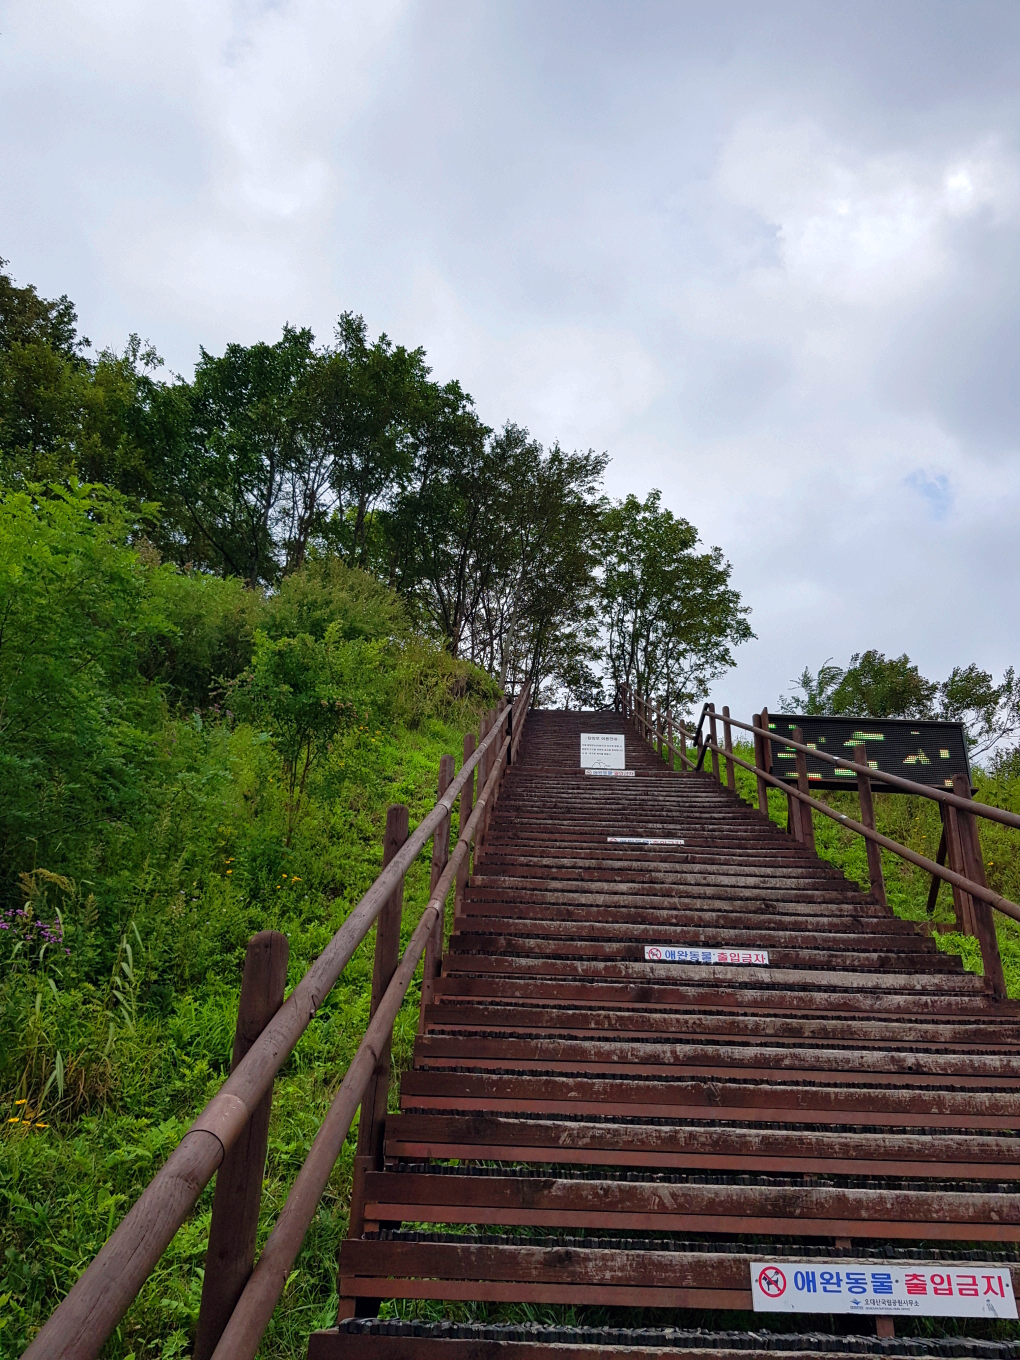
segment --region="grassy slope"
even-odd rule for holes
[[[205,950],[211,963],[203,978],[176,993],[163,1016],[141,1015],[133,1033],[121,1026],[107,1065],[105,1097],[77,1117],[43,1114],[46,1129],[5,1122],[0,1139],[0,1191],[4,1258],[0,1280],[0,1356],[16,1356],[66,1287],[95,1253],[180,1137],[190,1120],[220,1083],[229,1061],[245,940],[258,928],[279,928],[290,936],[289,990],[347,915],[379,870],[385,807],[393,801],[409,804],[412,828],[433,803],[439,756],[461,750],[463,728],[432,720],[413,730],[354,734],[334,752],[288,852],[280,834],[283,813],[267,750],[245,728],[213,735],[229,772],[207,812],[221,841],[217,867],[187,890],[165,895],[165,911],[176,917],[174,944],[185,958],[190,950]],[[367,1025],[374,934],[361,946],[276,1083],[260,1237],[268,1232]],[[179,1233],[106,1351],[110,1356],[171,1356],[187,1352],[198,1311],[212,1188]],[[349,1138],[261,1351],[262,1356],[302,1356],[309,1332],[334,1317],[337,1247],[345,1232],[353,1138]],[[406,878],[403,939],[413,930],[428,895],[427,849]],[[408,1066],[417,1022],[418,988],[414,984],[397,1022],[394,1068]],[[62,1031],[89,1024],[87,996],[63,990],[47,1007],[64,1006]],[[8,1121],[25,1112],[7,1092]],[[148,946],[143,927],[140,964]]]

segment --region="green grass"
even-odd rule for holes
[[[330,753],[289,848],[285,846],[283,798],[270,748],[245,727],[210,735],[228,777],[218,780],[213,809],[204,801],[202,824],[217,842],[215,854],[200,853],[169,882],[157,824],[153,831],[152,859],[165,867],[136,887],[140,943],[133,948],[139,988],[150,999],[140,1004],[133,1030],[116,1021],[108,1054],[110,1001],[101,988],[65,977],[55,993],[29,972],[12,979],[0,995],[4,1030],[19,1052],[6,1066],[5,1121],[37,1109],[41,1078],[61,1045],[66,1069],[63,1101],[52,1086],[41,1115],[28,1124],[4,1122],[0,1136],[0,1356],[17,1356],[149,1181],[228,1070],[245,943],[257,929],[278,928],[290,937],[289,991],[378,874],[386,805],[406,802],[413,827],[433,804],[440,755],[460,751],[467,715],[460,722],[425,721],[417,728],[352,734]],[[280,1209],[368,1023],[374,931],[358,950],[276,1081],[260,1230],[260,1246]],[[210,1185],[106,1348],[110,1357],[172,1356],[189,1352],[198,1311],[212,1196]],[[265,1357],[304,1356],[309,1332],[335,1317],[337,1252],[346,1228],[355,1127],[349,1136],[260,1352]],[[402,938],[405,944],[428,898],[430,844],[407,873]],[[394,1076],[411,1062],[421,986],[415,980],[397,1020],[394,1044]],[[73,957],[89,946],[81,921],[67,925]],[[154,995],[168,967],[180,969],[169,994]]]

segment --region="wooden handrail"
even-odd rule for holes
[[[766,735],[771,743],[785,745],[831,764],[842,767],[867,776],[874,781],[880,781],[899,791],[921,796],[1020,830],[1020,815],[952,793],[861,764],[843,756],[835,756],[804,743],[778,734],[770,730]],[[730,717],[731,724],[753,734],[754,727]],[[702,717],[711,714],[706,704]]]
[[[177,1147],[26,1350],[24,1360],[90,1360],[98,1355],[228,1151],[234,1145],[302,1035],[393,892],[430,837],[447,822],[453,803],[481,760],[492,755],[489,777],[468,824],[471,837],[491,804],[491,789],[498,786],[510,740],[501,736],[509,718],[518,743],[531,691],[527,684],[513,707],[502,705],[491,728],[439,800],[384,869],[224,1083],[183,1136]],[[367,1033],[355,1059],[358,1074],[336,1096],[358,1084],[355,1104],[341,1137],[342,1142],[364,1087],[359,1074],[373,1071],[375,1058],[369,1066]],[[463,856],[451,857],[429,906],[445,882],[447,892]],[[230,1330],[247,1292],[247,1286],[223,1336]],[[404,975],[403,962],[393,980]],[[269,1262],[259,1278],[265,1278],[271,1267]],[[219,1356],[223,1338],[213,1355]]]
[[[472,838],[491,804],[504,767],[511,739],[505,737],[492,763],[493,768],[422,915],[401,960],[325,1118],[249,1280],[213,1354],[212,1360],[252,1360],[275,1308],[335,1164],[365,1088],[392,1027],[418,963],[443,914],[447,898],[461,863],[469,854]]]
[[[944,880],[960,893],[982,902],[984,915],[974,910],[966,933],[975,933],[980,944],[986,979],[996,997],[1005,997],[1006,987],[990,907],[1020,922],[1020,905],[990,889],[984,879],[974,814],[1011,825],[1020,825],[1020,818],[962,796],[959,792],[953,795],[877,771],[857,761],[821,752],[803,742],[800,728],[792,739],[732,718],[724,707],[724,744],[720,747],[716,734],[714,705],[705,704],[696,735],[700,751],[696,769],[700,771],[707,751],[713,752],[713,776],[721,781],[720,758],[729,762],[728,775],[737,763],[756,777],[762,814],[768,817],[766,786],[780,789],[787,795],[793,832],[811,853],[815,849],[810,815],[813,809],[863,837],[869,849],[869,874],[879,901],[885,903],[885,892],[875,851],[881,847],[931,874],[933,881]],[[960,817],[964,824],[961,839],[963,874],[938,861],[934,861],[878,832],[872,821],[870,791],[872,777],[948,805],[947,816]],[[835,765],[856,771],[865,822],[859,822],[807,793],[806,755],[810,753]],[[777,741],[798,751],[798,786],[792,786],[766,769],[765,746]],[[727,730],[732,724],[754,735],[754,764],[734,754]],[[712,735],[703,742],[700,731],[707,716]],[[963,792],[967,793],[966,781],[961,777]]]
[[[735,762],[771,786],[861,835],[868,840],[896,854],[937,877],[987,902],[1002,913],[1020,921],[1020,906],[975,880],[960,874],[898,843],[803,792],[755,764],[746,761],[724,747],[707,739],[702,744],[702,753],[697,765],[699,769],[706,753],[711,751],[718,757]],[[1009,825],[1020,825],[1020,819],[999,809],[969,800],[871,769],[845,757],[834,757],[786,737],[781,737],[770,731],[767,735],[770,742],[778,742],[812,754],[871,778],[906,787],[907,791],[924,795],[957,806],[972,814],[985,815]],[[726,721],[754,734],[754,727],[729,716]],[[707,704],[704,713],[713,716]]]

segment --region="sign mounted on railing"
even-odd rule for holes
[[[855,759],[855,746],[864,744],[870,768],[880,773],[884,771],[932,787],[951,789],[954,774],[970,775],[962,724],[950,722],[782,714],[769,716],[769,735],[793,737],[794,728],[802,728],[804,743],[830,755]],[[857,775],[806,755],[809,783],[816,788],[856,788]],[[796,783],[795,750],[773,741],[771,774]]]
[[[625,769],[625,738],[623,734],[581,733],[580,738],[580,765],[587,770],[600,769]]]

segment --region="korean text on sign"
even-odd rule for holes
[[[750,965],[769,966],[768,950],[703,948],[697,947],[676,947],[664,945],[645,945],[644,950],[645,961],[734,965]]]
[[[932,1264],[897,1267],[886,1264],[816,1260],[807,1262],[751,1263],[751,1282],[754,1311],[813,1313],[887,1312],[927,1316],[1018,1318],[1009,1268],[968,1264],[963,1268]]]

